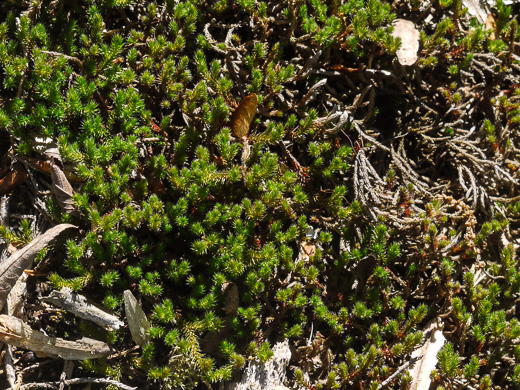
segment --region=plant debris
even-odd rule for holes
[[[50,295],[42,298],[43,301],[51,303],[68,311],[76,315],[81,318],[91,321],[109,331],[117,330],[124,325],[117,317],[94,305],[81,295],[74,293],[70,288],[64,288],[59,291],[52,291]]]
[[[0,310],[4,307],[8,295],[20,276],[21,276],[24,270],[30,268],[36,256],[53,240],[63,232],[68,229],[77,228],[76,226],[69,224],[60,224],[48,230],[43,234],[37,237],[23,248],[17,251],[1,263],[0,264]]]
[[[28,349],[51,357],[55,357],[67,360],[78,360],[93,359],[107,356],[113,352],[106,343],[96,340],[88,338],[84,338],[73,341],[50,337],[38,331],[33,330],[31,327],[18,318],[6,315],[0,315],[0,341],[7,344]]]

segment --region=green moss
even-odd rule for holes
[[[439,356],[437,384],[449,386],[455,378],[485,388],[500,380],[492,364],[503,365],[509,386],[518,384],[516,341],[520,328],[512,310],[520,290],[516,247],[503,241],[517,238],[520,204],[516,200],[517,161],[519,109],[514,49],[519,33],[510,8],[498,2],[494,41],[478,23],[466,24],[461,1],[442,1],[422,31],[419,63],[404,76],[391,63],[401,42],[392,36],[394,18],[413,14],[414,4],[403,3],[402,9],[378,0],[310,1],[295,3],[168,1],[162,3],[98,0],[72,3],[61,8],[14,6],[0,26],[0,133],[7,134],[18,157],[45,159],[35,137],[53,139],[62,157],[83,182],[74,183],[77,217],[64,215],[55,199],[45,194],[46,216],[52,223],[71,221],[80,226],[80,235],[66,242],[63,257],[47,279],[52,288],[71,287],[122,315],[122,291],[130,289],[139,296],[150,321],[152,342],[132,357],[84,363],[83,369],[126,382],[137,375],[140,383],[171,389],[229,380],[250,359],[269,361],[274,343],[287,336],[296,351],[289,380],[305,386],[306,374],[315,388],[377,388],[423,341],[423,324],[441,313],[455,330]],[[230,115],[249,92],[258,94],[259,106],[245,141],[234,139]],[[20,248],[33,234],[27,219],[10,228],[0,227],[1,238]],[[119,351],[130,349],[133,342],[124,328],[108,338]],[[209,331],[219,342],[211,349],[203,340]],[[49,176],[28,166],[36,180],[50,181]],[[307,362],[324,359],[323,352],[332,360],[318,368]],[[411,381],[405,371],[399,378],[402,387]],[[223,286],[236,285],[239,296],[234,296]],[[343,111],[349,114],[347,122],[337,127]],[[436,94],[426,93],[425,81]],[[49,250],[40,259],[54,256]]]

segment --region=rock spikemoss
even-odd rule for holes
[[[118,353],[108,358],[83,362],[77,377],[97,376],[141,388],[210,388],[239,376],[247,360],[269,361],[274,343],[288,339],[292,354],[287,375],[288,387],[313,389],[406,388],[413,382],[406,365],[410,355],[430,337],[423,332],[428,322],[437,320],[447,341],[438,354],[435,371],[426,373],[438,388],[515,388],[520,386],[520,326],[516,312],[520,290],[518,264],[520,207],[519,194],[520,53],[519,28],[512,9],[499,1],[486,27],[467,14],[461,0],[433,2],[364,0],[334,1],[120,0],[10,1],[0,5],[0,189],[9,194],[2,202],[3,254],[60,222],[78,225],[79,234],[41,255],[24,305],[33,327],[58,336],[104,338]],[[124,318],[123,291],[131,290],[150,321],[149,344],[136,348],[127,327],[106,333],[63,311],[60,318],[38,309],[39,297],[64,286],[80,293]],[[417,63],[403,67],[395,55],[402,41],[393,34],[395,18],[410,20],[421,33]],[[25,383],[59,381],[61,367],[35,375],[20,374]],[[58,195],[50,167],[68,178],[73,192]]]

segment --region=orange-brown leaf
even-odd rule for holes
[[[24,183],[28,179],[28,175],[23,166],[19,165],[15,165],[14,169],[2,178],[0,180],[0,196],[8,193],[20,185]]]
[[[230,120],[232,132],[233,136],[237,138],[242,138],[247,136],[251,124],[256,113],[257,108],[258,104],[258,99],[257,94],[253,93],[244,98],[240,103],[233,113]]]
[[[42,160],[34,158],[26,157],[27,161],[33,165],[38,169],[46,173],[51,174],[51,165],[49,161]],[[85,180],[76,174],[65,167],[64,171],[66,178],[70,181],[81,183],[79,182],[85,182]]]

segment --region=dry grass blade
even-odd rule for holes
[[[47,297],[42,298],[42,300],[63,308],[79,317],[93,322],[109,331],[117,330],[124,325],[117,317],[99,308],[91,303],[84,296],[74,293],[70,288],[64,288],[59,291],[52,291],[51,294]]]
[[[5,261],[0,264],[0,310],[4,307],[7,297],[12,288],[24,270],[30,267],[34,259],[40,251],[46,247],[49,243],[64,231],[71,228],[76,228],[76,226],[69,224],[60,224],[50,229],[33,240],[27,245],[13,254]]]
[[[257,95],[253,93],[244,98],[240,103],[233,113],[230,120],[232,132],[233,136],[240,139],[248,135],[249,129],[257,110],[258,103],[258,99]]]
[[[108,356],[112,351],[108,344],[94,339],[84,338],[74,341],[65,340],[60,338],[49,337],[41,332],[33,330],[31,327],[18,318],[6,315],[0,315],[0,340],[4,343],[44,354],[53,357],[58,357],[67,360],[82,360],[98,358]]]
[[[130,290],[124,290],[124,298],[125,312],[128,322],[131,334],[134,340],[138,345],[143,346],[147,344],[151,341],[148,332],[150,325],[144,312],[133,295]]]

